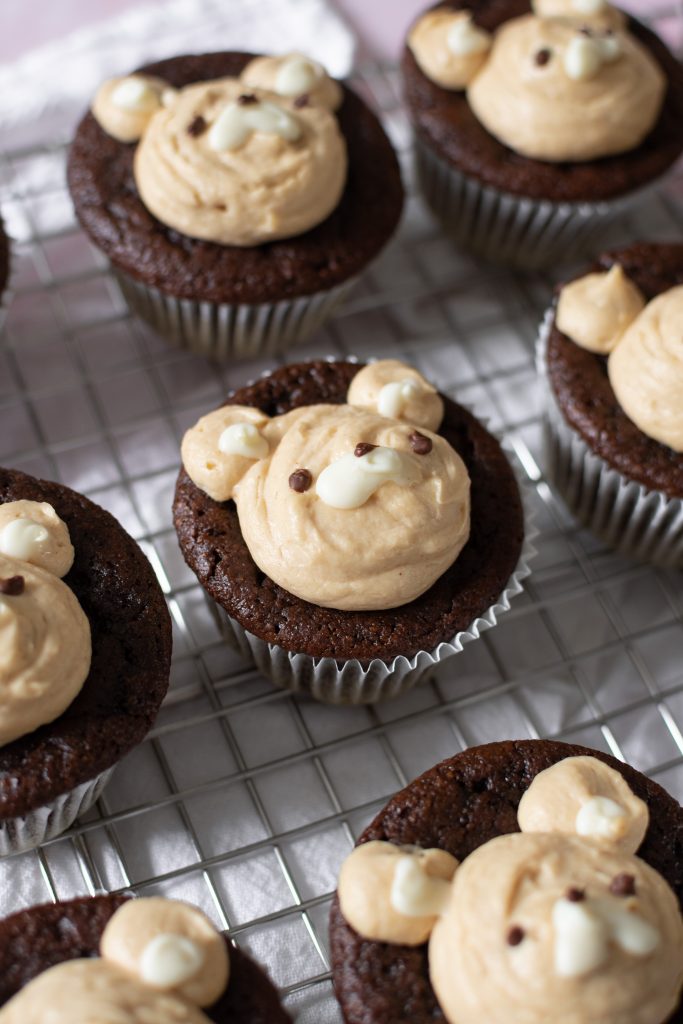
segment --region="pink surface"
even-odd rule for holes
[[[55,40],[81,26],[91,24],[140,4],[140,0],[64,0],[48,3],[43,0],[0,0],[0,61],[10,61],[36,46]],[[370,53],[385,58],[396,56],[408,25],[418,11],[427,5],[428,0],[336,0],[336,6],[344,13]],[[621,6],[630,10],[646,12],[656,6],[652,0],[623,0]]]

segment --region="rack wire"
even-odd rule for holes
[[[339,864],[364,826],[392,793],[424,769],[470,744],[511,737],[553,737],[597,747],[625,759],[683,797],[683,590],[680,573],[650,570],[609,552],[574,523],[544,478],[541,453],[541,410],[532,354],[538,323],[550,297],[552,280],[483,267],[445,239],[413,192],[408,131],[396,67],[365,64],[354,84],[381,113],[405,166],[410,198],[401,231],[341,311],[296,358],[324,355],[401,356],[506,433],[523,467],[540,532],[531,580],[500,625],[441,666],[409,694],[385,706],[335,709],[275,689],[221,642],[200,587],[182,561],[171,525],[170,509],[182,431],[226,393],[267,367],[255,362],[220,367],[172,349],[128,313],[105,264],[77,228],[64,182],[65,139],[0,156],[0,205],[15,241],[13,294],[0,347],[0,462],[64,482],[111,510],[143,547],[165,591],[174,624],[174,655],[170,693],[149,738],[123,761],[96,808],[63,837],[0,865],[0,915],[39,901],[124,889],[192,900],[267,966],[299,1022],[339,1022],[329,978],[326,918]],[[622,237],[680,238],[683,230],[683,177],[679,172],[620,227]],[[656,28],[675,15],[664,5],[651,18]]]

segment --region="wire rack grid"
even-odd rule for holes
[[[412,190],[408,129],[396,68],[368,64],[358,72],[354,84],[381,112],[404,163],[410,196],[399,235],[330,324],[295,356],[400,355],[506,434],[523,468],[540,535],[531,580],[498,626],[445,664],[405,697],[381,706],[337,710],[276,690],[222,643],[200,588],[182,561],[171,525],[170,508],[182,431],[230,390],[267,368],[256,362],[220,367],[172,349],[128,314],[104,263],[77,228],[64,183],[65,141],[60,139],[0,156],[0,203],[15,243],[13,293],[0,346],[0,462],[73,486],[113,512],[147,552],[167,597],[174,624],[174,656],[170,693],[151,736],[122,762],[96,808],[63,837],[0,865],[0,915],[35,902],[106,890],[177,896],[197,904],[268,967],[298,1022],[339,1022],[329,978],[326,917],[339,865],[360,830],[396,789],[438,760],[474,743],[520,736],[562,738],[610,751],[656,778],[680,798],[683,794],[683,588],[680,575],[634,564],[608,551],[574,524],[542,475],[540,397],[534,369],[534,344],[539,320],[551,294],[552,280],[483,267],[446,241]],[[675,176],[621,228],[623,237],[680,238],[683,227],[683,176]],[[663,7],[652,20],[671,18],[674,10]]]

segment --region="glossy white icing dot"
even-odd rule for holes
[[[254,132],[259,132],[277,135],[287,141],[295,141],[301,137],[301,129],[298,119],[277,105],[264,100],[253,103],[240,104],[234,101],[225,107],[211,127],[208,137],[208,145],[215,151],[224,151],[236,149],[243,145]]]
[[[445,909],[451,889],[451,883],[443,879],[427,875],[421,865],[421,858],[417,855],[408,855],[397,860],[390,896],[390,902],[394,909],[405,916],[435,916],[441,914]]]
[[[622,835],[627,825],[627,813],[622,806],[608,797],[596,796],[584,802],[577,813],[575,825],[577,834],[589,838],[600,838],[615,839]]]
[[[363,505],[383,484],[391,481],[405,486],[417,482],[420,478],[420,472],[412,458],[406,454],[387,447],[379,446],[359,458],[351,453],[343,456],[326,467],[319,475],[316,485],[316,493],[323,502],[332,507],[342,509],[354,509]]]
[[[121,80],[111,92],[111,101],[115,106],[127,110],[142,112],[152,110],[159,105],[159,98],[157,92],[142,78],[132,76]]]
[[[324,72],[322,67],[315,62],[302,56],[294,55],[285,60],[278,70],[275,81],[275,91],[279,94],[286,96],[297,96],[311,91],[323,76]]]
[[[180,986],[194,976],[203,967],[204,957],[199,946],[187,937],[170,933],[159,934],[147,944],[142,952],[139,963],[139,971],[141,979],[148,984],[161,989],[171,989]]]
[[[46,528],[30,519],[24,518],[18,518],[7,523],[0,531],[0,554],[26,561],[32,561],[40,551],[40,546],[48,540],[49,534]]]
[[[225,454],[242,456],[251,459],[261,459],[269,454],[269,444],[254,424],[246,423],[235,423],[224,429],[219,438],[218,444],[219,450]]]
[[[491,35],[473,23],[471,16],[468,12],[465,16],[457,18],[448,30],[447,39],[448,48],[456,56],[467,56],[485,52],[491,47]]]

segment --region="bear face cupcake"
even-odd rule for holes
[[[602,255],[592,270],[560,288],[556,305],[546,315],[539,343],[539,368],[547,384],[546,460],[549,477],[579,520],[609,545],[640,559],[671,567],[683,567],[683,357],[680,340],[683,317],[683,244],[637,244]]]
[[[671,167],[683,149],[683,75],[679,64],[655,34],[602,0],[535,0],[501,0],[496,4],[455,0],[428,10],[412,27],[402,62],[406,96],[415,131],[417,168],[425,199],[455,238],[485,258],[535,268],[573,257],[603,227]]]
[[[104,83],[79,127],[69,157],[68,180],[78,219],[96,246],[107,255],[131,308],[174,342],[211,357],[254,356],[305,340],[322,322],[393,233],[402,211],[403,194],[396,156],[377,118],[351,89],[329,78],[320,65],[296,54],[278,58],[256,58],[239,52],[176,57]]]
[[[508,1024],[551,1019],[561,1024],[600,1020],[608,1024],[659,1024],[683,1020],[680,1003],[683,980],[683,875],[679,853],[683,814],[677,802],[646,777],[603,753],[552,741],[517,741],[472,748],[431,769],[395,797],[365,831],[342,867],[329,923],[333,977],[346,1024],[445,1022],[449,1024]]]
[[[218,931],[204,914],[188,904],[161,898],[130,899],[119,895],[107,895],[30,908],[0,921],[0,1020],[5,1024],[43,1020],[48,1007],[53,1024],[85,1024],[94,1020],[116,1020],[118,1024],[135,1024],[140,1021],[191,1024],[292,1024],[289,1016],[282,1008],[276,990],[262,969]]]
[[[60,834],[95,801],[118,761],[145,736],[155,718],[168,686],[171,648],[170,619],[160,587],[145,556],[110,514],[64,486],[39,480],[14,470],[0,470],[0,855],[21,852]]]
[[[333,702],[366,702],[397,694],[415,682],[424,671],[496,621],[527,573],[522,504],[514,475],[497,441],[464,409],[438,393],[417,371],[393,359],[366,365],[344,362],[313,362],[285,367],[234,393],[223,407],[202,418],[185,436],[182,447],[183,464],[176,490],[173,515],[183,555],[212,599],[227,639],[239,645],[275,683]]]

